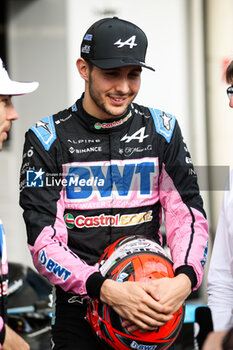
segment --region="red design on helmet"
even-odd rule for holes
[[[156,279],[166,277],[173,278],[174,274],[171,261],[168,255],[162,247],[152,240],[139,236],[130,236],[121,238],[113,244],[106,248],[99,261],[101,273],[105,276],[119,282],[130,281],[137,281],[151,279]],[[96,299],[90,301],[87,314],[87,318],[97,337],[105,348],[110,350],[126,350],[130,349],[151,350],[161,350],[168,349],[176,339],[182,327],[184,316],[184,309],[183,305],[173,316],[173,319],[168,322],[156,331],[144,332],[135,331],[131,333],[121,325],[122,321],[121,317],[109,306]]]

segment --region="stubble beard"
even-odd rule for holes
[[[114,118],[122,117],[126,113],[128,109],[128,104],[124,111],[119,114],[120,113],[115,113],[113,114],[112,110],[111,110],[106,107],[104,103],[101,103],[100,99],[97,92],[92,88],[93,84],[92,83],[92,79],[90,75],[89,77],[89,94],[91,98],[99,109],[100,109],[106,114],[109,116],[109,119]]]

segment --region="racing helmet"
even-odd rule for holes
[[[100,271],[103,276],[119,282],[130,281],[136,281],[161,278],[166,277],[173,278],[174,274],[170,257],[162,247],[153,240],[139,236],[127,236],[118,240],[113,244],[106,248],[99,261]],[[92,299],[88,304],[87,318],[95,334],[105,349],[114,350],[142,349],[159,350],[168,349],[176,339],[182,327],[184,316],[184,306],[181,306],[179,310],[174,313],[173,319],[155,331],[141,332],[137,331],[131,332],[121,325],[122,319],[110,306],[96,299]]]

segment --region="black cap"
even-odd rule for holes
[[[86,60],[88,60],[96,66],[102,69],[111,69],[125,66],[138,65],[155,71],[145,63],[145,59],[148,42],[145,34],[139,27],[132,23],[115,17],[112,18],[105,18],[96,22],[89,28],[84,36],[81,46],[81,56]]]

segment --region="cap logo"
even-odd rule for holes
[[[91,34],[86,34],[84,38],[84,40],[91,41],[92,41],[93,35]]]
[[[122,42],[122,40],[120,39],[114,43],[114,45],[118,45],[117,48],[121,48],[125,46],[126,45],[130,47],[131,49],[135,46],[137,46],[137,43],[135,43],[136,35],[133,35],[133,36],[126,40],[127,41]]]
[[[84,45],[82,48],[81,52],[84,53],[89,54],[90,52],[90,45]]]

